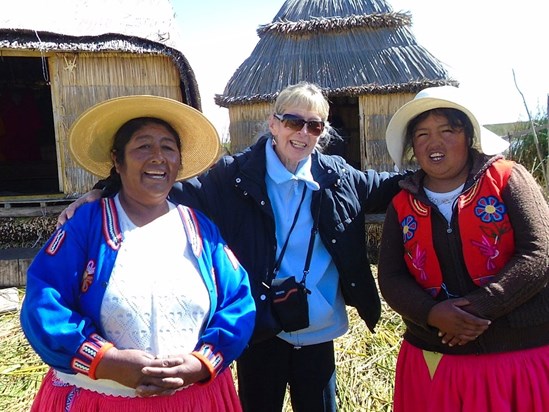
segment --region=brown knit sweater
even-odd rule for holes
[[[393,205],[389,206],[386,216],[380,250],[378,273],[380,290],[387,303],[402,316],[407,327],[403,338],[420,349],[452,354],[490,353],[516,350],[549,345],[549,208],[537,183],[522,165],[515,164],[506,188],[502,192],[502,198],[507,208],[515,237],[515,254],[493,282],[482,287],[475,286],[468,274],[462,254],[458,223],[454,213],[450,225],[434,206],[432,216],[433,243],[442,269],[444,282],[451,293],[467,299],[472,303],[464,309],[478,316],[493,321],[488,329],[474,341],[461,346],[450,347],[441,343],[437,329],[427,324],[428,313],[433,306],[446,297],[442,293],[435,299],[425,292],[409,273],[403,258],[402,230]],[[470,174],[463,190],[471,186],[498,157],[490,158],[475,151],[472,157]],[[400,182],[401,187],[426,204],[430,204],[423,190],[424,171],[419,171]],[[452,250],[461,251],[456,254]]]

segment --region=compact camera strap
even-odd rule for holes
[[[305,286],[306,278],[309,272],[315,238],[318,231],[318,223],[320,211],[320,202],[317,213],[313,221],[313,226],[311,232],[306,259],[304,267],[302,280],[299,282]],[[305,185],[302,194],[302,196],[295,215],[287,237],[280,254],[275,264],[273,271],[273,276],[269,279],[269,283],[275,278],[280,268],[283,256],[284,256],[289,240],[291,234],[297,222],[301,207],[303,203],[307,187],[305,183]],[[322,195],[322,192],[319,193]]]

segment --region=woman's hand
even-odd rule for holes
[[[137,395],[144,397],[161,394],[166,384],[177,384],[183,386],[187,386],[199,381],[207,379],[211,376],[207,367],[197,358],[191,354],[185,354],[177,357],[171,357],[162,359],[162,366],[148,366],[142,369],[143,374],[148,376],[148,384],[143,384],[136,388]]]
[[[451,347],[455,345],[463,345],[474,340],[488,328],[491,322],[488,320],[476,316],[463,310],[462,307],[470,304],[469,300],[462,298],[450,299],[439,303],[432,308],[428,316],[428,324],[437,328],[443,344],[447,344]]]
[[[89,203],[101,198],[102,191],[99,189],[92,189],[70,204],[62,211],[58,217],[56,225],[56,229],[60,227],[68,220],[72,218],[77,208],[86,203]]]
[[[164,395],[170,395],[176,390],[188,384],[183,379],[176,376],[171,377],[166,374],[167,378],[161,378],[143,372],[147,368],[153,368],[153,370],[161,370],[174,368],[183,363],[183,359],[179,358],[169,358],[169,364],[170,368],[166,368],[166,360],[153,358],[153,356],[140,350],[129,349],[121,350],[115,348],[111,348],[106,352],[96,368],[96,378],[109,379],[131,388],[150,387],[151,389],[144,395],[138,394],[141,396]]]

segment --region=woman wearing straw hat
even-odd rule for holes
[[[394,412],[409,411],[549,411],[549,208],[535,179],[520,165],[495,154],[507,149],[507,142],[480,126],[467,101],[456,87],[427,88],[395,113],[386,130],[387,148],[398,167],[412,151],[421,169],[401,182],[402,191],[395,197],[387,212],[380,251],[379,274],[380,289],[388,304],[403,317],[406,328],[397,363],[394,400]]]
[[[285,88],[279,93],[268,121],[268,131],[252,146],[237,155],[223,157],[209,172],[175,187],[170,196],[178,202],[195,207],[205,212],[219,227],[225,239],[248,272],[257,310],[254,334],[250,346],[237,361],[239,394],[245,411],[282,411],[287,386],[289,386],[293,411],[336,411],[336,388],[334,339],[346,333],[348,326],[346,305],[354,306],[372,332],[381,313],[381,305],[366,253],[365,214],[383,212],[398,189],[398,181],[401,177],[369,170],[362,172],[351,167],[341,157],[322,154],[320,143],[328,136],[330,129],[328,122],[329,104],[321,89],[314,84],[303,82]],[[289,291],[309,290],[306,296],[308,307],[300,305],[277,308],[303,295],[298,293],[287,294],[290,299],[277,298],[276,310],[269,297],[278,296],[273,284],[294,279],[297,283]],[[84,198],[69,208],[72,212]],[[280,324],[281,316],[291,324]]]
[[[21,312],[21,325],[32,347],[50,367],[32,407],[33,411],[96,410],[107,411],[239,411],[240,406],[228,365],[244,350],[253,329],[255,308],[246,273],[224,242],[215,226],[202,213],[168,202],[167,196],[175,181],[187,179],[206,170],[218,158],[219,140],[214,128],[201,113],[177,101],[153,96],[128,96],[105,101],[94,106],[80,116],[71,128],[69,139],[71,154],[84,169],[102,178],[111,174],[118,188],[115,195],[84,205],[76,216],[56,231],[36,257],[28,270],[26,295]]]

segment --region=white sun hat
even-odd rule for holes
[[[441,108],[451,108],[459,110],[466,114],[470,120],[474,129],[475,139],[479,139],[482,152],[489,155],[494,155],[505,151],[509,146],[509,142],[485,128],[481,126],[475,115],[469,110],[472,106],[470,102],[462,91],[456,87],[452,86],[429,87],[421,91],[415,96],[413,100],[403,105],[392,117],[386,130],[386,143],[389,154],[397,167],[402,169],[402,161],[406,135],[406,130],[409,122],[417,116],[422,113],[429,110]]]

